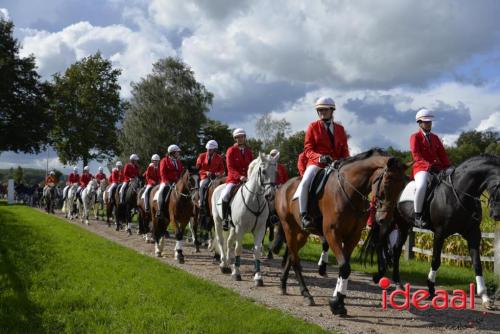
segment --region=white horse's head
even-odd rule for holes
[[[273,157],[272,157],[261,152],[259,152],[259,157],[251,162],[249,166],[248,171],[249,180],[257,183],[261,187],[265,189],[265,195],[266,199],[271,200],[274,198],[275,184],[276,180],[277,164],[279,158],[279,154]]]

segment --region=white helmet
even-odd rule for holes
[[[206,144],[206,149],[216,149],[218,148],[218,144],[217,141],[213,140],[209,140]]]
[[[83,170],[85,171],[89,171],[89,166],[85,166]]]
[[[73,170],[74,172],[78,172],[78,168],[76,167],[74,167]]]
[[[315,109],[326,108],[331,108],[335,109],[335,103],[333,99],[329,97],[320,97],[316,100],[315,105]]]
[[[49,174],[51,175],[55,175],[55,173],[52,169]]]
[[[115,165],[117,167],[122,167],[122,162],[121,161],[117,161]]]
[[[233,131],[233,138],[241,135],[245,135],[246,137],[246,133],[245,130],[241,128],[238,128]]]
[[[138,161],[139,159],[138,155],[136,154],[132,154],[129,159],[129,160],[133,161],[132,160]]]
[[[273,149],[270,151],[270,155],[274,157],[276,155],[280,153],[277,149]]]
[[[103,171],[103,167],[101,165],[98,170],[101,172]]]
[[[177,145],[173,144],[169,146],[167,150],[169,154],[175,152],[179,151],[180,152],[181,150]]]
[[[154,154],[151,158],[152,161],[158,161],[160,160],[160,156],[158,154]]]
[[[419,110],[416,115],[416,122],[422,121],[427,122],[428,122],[432,121],[434,117],[430,111],[427,109],[423,108]]]

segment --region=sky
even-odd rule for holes
[[[39,73],[48,81],[55,72],[62,72],[73,62],[99,51],[123,72],[120,78],[121,96],[125,99],[130,97],[130,84],[149,74],[155,61],[168,56],[181,57],[193,70],[198,81],[216,96],[208,117],[228,123],[233,127],[244,127],[250,135],[255,133],[254,122],[265,113],[271,113],[272,118],[289,120],[293,132],[302,130],[317,117],[313,107],[315,98],[330,95],[336,102],[335,120],[343,124],[349,136],[350,153],[357,153],[375,146],[408,149],[410,134],[417,129],[414,118],[417,109],[424,107],[432,110],[436,116],[433,130],[449,145],[453,145],[460,132],[474,129],[500,131],[500,2],[493,0],[470,1],[466,0],[420,1],[404,0],[358,1],[336,0],[329,1],[199,0],[86,0],[1,0],[0,13],[15,23],[15,36],[22,46],[21,55],[35,55]],[[45,168],[47,154],[30,155],[5,152],[0,155],[0,168],[18,165]],[[58,161],[56,152],[50,151],[49,166],[69,170]],[[92,161],[91,170],[97,169],[98,163]]]

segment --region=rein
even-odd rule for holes
[[[256,226],[258,219],[265,209],[268,204],[264,197],[264,199],[262,206],[260,202],[260,198],[265,194],[265,188],[262,192],[254,191],[249,189],[246,183],[244,183],[242,188],[240,192],[243,202],[245,206],[255,217],[254,225],[251,231],[253,232]],[[256,211],[249,207],[249,206],[244,195],[243,189],[246,189],[250,193],[256,195],[258,209]],[[258,175],[259,183],[263,188],[267,185],[275,186],[275,183],[270,182],[266,183],[262,182],[261,173],[261,169],[259,166]]]

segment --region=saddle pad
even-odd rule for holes
[[[416,188],[415,181],[410,181],[406,186],[400,196],[398,203],[406,202],[408,201],[412,202],[414,201]]]

